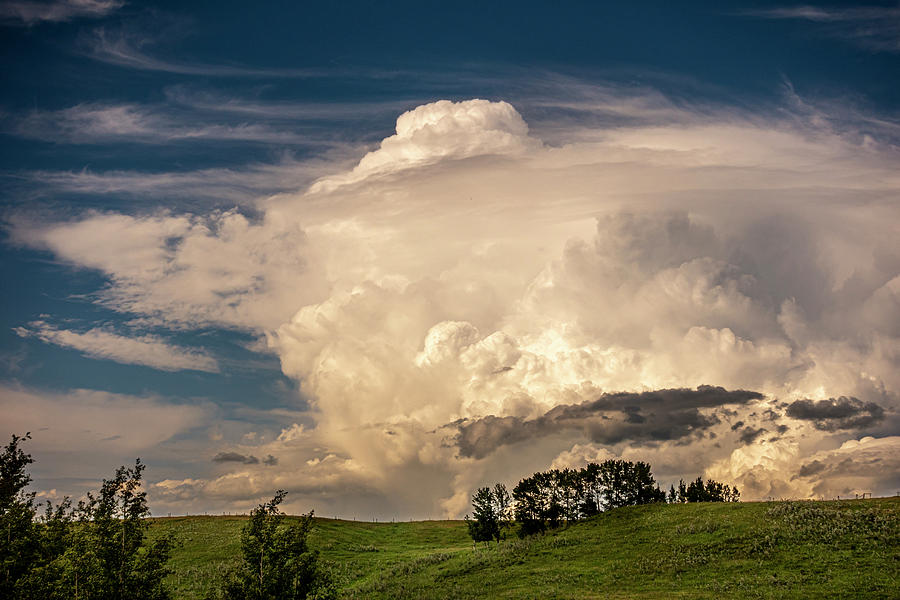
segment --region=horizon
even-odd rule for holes
[[[153,514],[248,511],[279,489],[287,490],[286,512],[410,520],[460,519],[479,486],[614,458],[649,462],[660,485],[703,476],[739,487],[744,502],[776,497],[894,496],[900,488],[900,112],[900,7],[890,2],[636,4],[625,6],[514,4],[282,6],[186,6],[173,2],[10,0],[0,10],[5,84],[0,97],[3,303],[0,348],[0,417],[5,435],[30,433],[31,475],[38,500],[77,499],[138,456],[147,465],[144,484]]]

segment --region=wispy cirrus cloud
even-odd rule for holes
[[[43,22],[63,22],[81,18],[101,18],[115,11],[124,6],[125,2],[118,0],[54,0],[42,2],[33,1],[10,0],[0,4],[0,21],[7,23],[15,23],[27,26],[31,26]]]
[[[847,40],[873,51],[900,52],[900,7],[887,7],[865,6],[833,8],[808,5],[748,11],[741,14],[769,19],[796,20],[808,21],[819,24],[823,33],[830,36]]]
[[[13,330],[21,337],[32,337],[53,345],[73,349],[93,358],[111,360],[118,363],[140,365],[166,371],[194,370],[209,372],[218,372],[219,368],[216,360],[203,351],[184,348],[167,343],[162,337],[150,335],[141,335],[133,337],[126,337],[101,328],[93,328],[83,332],[61,329],[42,321],[33,321],[26,327],[18,327]]]
[[[276,68],[256,68],[247,66],[171,61],[155,57],[145,52],[142,48],[150,43],[150,38],[126,34],[125,32],[110,32],[100,27],[93,34],[88,43],[88,55],[99,61],[127,68],[176,74],[215,77],[256,78],[306,78],[328,76],[333,76],[333,73],[317,69]]]
[[[300,121],[355,121],[383,116],[391,116],[415,106],[424,100],[419,98],[379,101],[357,102],[305,102],[264,100],[256,98],[242,98],[213,91],[193,88],[179,85],[170,87],[165,90],[165,97],[173,104],[186,106],[197,111],[243,115],[247,118]]]
[[[272,127],[264,123],[246,122],[230,123],[197,121],[196,115],[179,114],[164,107],[147,106],[134,104],[109,104],[89,103],[58,110],[34,110],[14,122],[10,132],[20,137],[47,141],[80,144],[124,141],[157,144],[182,141],[205,140],[289,144],[294,145],[314,142],[311,138],[299,132]]]
[[[19,189],[18,197],[26,199],[52,193],[84,194],[95,197],[112,195],[133,198],[176,198],[193,202],[202,201],[207,207],[210,202],[230,208],[236,204],[250,204],[255,199],[279,192],[304,188],[316,178],[334,169],[334,163],[321,161],[299,161],[287,155],[281,162],[251,164],[233,168],[214,168],[191,171],[148,172],[134,171],[94,171],[87,169],[76,171],[41,170],[5,173],[0,176],[6,179],[9,186]],[[191,205],[182,204],[183,209]]]

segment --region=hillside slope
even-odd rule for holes
[[[347,598],[742,598],[900,598],[900,498],[857,501],[825,502],[655,505],[618,509],[542,536],[521,540],[511,537],[500,544],[473,548],[463,522],[365,523],[319,519],[312,543],[332,565]],[[240,517],[187,517],[155,520],[153,532],[172,531],[184,544],[174,555],[175,574],[170,578],[179,598],[201,598],[212,582],[239,554]]]

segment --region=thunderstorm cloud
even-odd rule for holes
[[[574,89],[566,106],[548,106],[529,123],[512,102],[479,99],[425,103],[398,116],[394,132],[350,162],[338,161],[307,187],[259,198],[250,212],[239,209],[200,211],[87,212],[71,219],[19,213],[10,217],[10,241],[22,248],[50,253],[59,262],[100,273],[106,282],[90,300],[155,331],[236,330],[254,335],[254,349],[276,357],[282,373],[297,384],[296,407],[264,413],[265,427],[239,429],[234,420],[212,414],[189,447],[214,463],[204,475],[161,478],[149,490],[161,507],[242,506],[274,489],[288,489],[294,502],[323,502],[342,515],[361,509],[416,516],[464,515],[471,490],[487,481],[515,479],[539,469],[607,457],[647,460],[663,483],[702,474],[736,484],[747,499],[825,495],[852,488],[894,493],[897,437],[855,438],[857,430],[888,421],[900,398],[900,263],[896,206],[900,183],[893,145],[854,135],[796,101],[789,116],[671,102],[655,92]],[[104,328],[72,333],[56,325],[34,323],[19,332],[88,354],[165,369],[222,370],[224,363],[152,335],[124,343]],[[195,408],[180,417],[196,429]],[[83,185],[109,185],[87,173]],[[140,408],[147,400],[115,401]],[[398,498],[398,489],[423,490]]]
[[[696,389],[668,389],[649,392],[605,394],[596,400],[574,405],[559,405],[536,419],[490,416],[464,421],[458,425],[459,431],[455,441],[462,456],[483,458],[501,446],[566,432],[578,434],[594,443],[611,445],[628,440],[634,442],[678,440],[705,431],[720,421],[714,414],[703,414],[700,410],[732,404],[743,404],[763,398],[761,394],[742,390],[728,391],[720,387],[701,386]]]

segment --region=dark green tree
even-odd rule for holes
[[[522,537],[545,531],[548,526],[545,518],[548,502],[545,490],[541,484],[541,473],[536,473],[531,477],[520,480],[513,491],[515,521],[518,525],[518,535]]]
[[[674,485],[670,485],[670,488],[667,495],[666,501],[669,503],[673,503],[677,502],[678,497]]]
[[[559,482],[558,488],[560,491],[560,502],[562,509],[562,516],[565,522],[577,521],[581,516],[580,507],[582,499],[584,495],[584,486],[583,479],[578,471],[567,468],[555,471]]]
[[[497,513],[502,536],[503,530],[511,526],[514,518],[513,511],[512,497],[504,483],[496,483],[493,489],[494,502]]]
[[[81,600],[167,600],[171,596],[163,581],[170,572],[167,565],[172,545],[171,538],[161,537],[149,542],[144,536],[149,523],[145,519],[150,513],[142,486],[142,475],[145,467],[138,458],[133,468],[119,467],[112,479],[104,480],[98,493],[89,492],[86,499],[74,507],[66,500],[55,508],[48,503],[42,525],[42,558],[29,576],[26,586],[30,596],[48,599],[77,598]]]
[[[32,457],[20,448],[20,443],[30,439],[30,432],[22,437],[12,434],[12,439],[4,448],[0,458],[0,539],[0,598],[14,598],[19,596],[20,584],[28,573],[39,556],[40,552],[38,531],[34,522],[36,511],[34,501],[35,494],[23,491],[32,480],[26,469],[33,461]]]
[[[99,493],[73,507],[68,498],[55,506],[48,502],[41,519],[37,519],[33,493],[23,491],[31,479],[25,468],[34,461],[18,445],[31,437],[27,434],[23,437],[13,436],[0,457],[0,523],[3,532],[0,598],[74,599],[83,600],[166,600],[170,596],[162,581],[169,572],[166,566],[171,546],[170,538],[161,537],[148,544],[143,536],[148,525],[144,517],[150,515],[141,483],[144,466],[138,459],[133,469],[119,468],[113,479],[104,481]]]
[[[501,519],[492,489],[488,487],[483,487],[476,490],[472,497],[473,515],[471,519],[466,514],[466,520],[469,533],[474,542],[489,542],[495,540],[499,542],[501,538]]]
[[[642,462],[633,462],[621,460],[608,460],[600,463],[598,476],[602,493],[602,506],[604,510],[627,506],[651,503],[665,500],[665,494],[657,485],[651,473],[649,464]]]
[[[673,499],[668,500],[671,502],[738,502],[740,498],[740,494],[738,490],[735,486],[729,486],[711,479],[704,482],[703,478],[699,477],[686,486],[681,480]]]
[[[330,576],[321,563],[317,551],[309,549],[307,538],[313,524],[313,512],[304,515],[297,520],[287,520],[279,508],[286,495],[285,491],[279,490],[272,500],[260,505],[251,512],[250,519],[241,534],[242,564],[228,575],[222,587],[218,592],[218,597],[229,600],[297,600],[306,599],[329,600],[337,597],[337,590]]]
[[[579,512],[582,517],[590,517],[599,513],[602,508],[603,489],[600,478],[600,465],[596,463],[589,463],[585,468],[581,469],[578,473],[580,480],[580,487],[582,491],[581,501],[579,507]]]

